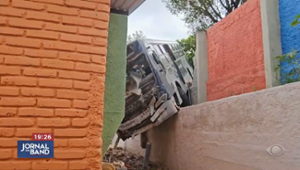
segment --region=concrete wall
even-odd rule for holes
[[[290,52],[294,50],[300,50],[300,24],[296,27],[292,28],[291,25],[292,22],[296,16],[296,15],[300,14],[300,0],[287,1],[285,0],[279,0],[279,10],[280,14],[281,30],[281,34],[282,50],[283,54],[285,54]],[[282,83],[284,83],[284,73],[288,73],[291,69],[292,65],[291,67],[288,62],[282,62],[281,65],[281,70],[282,74],[281,79]],[[300,52],[298,55],[298,60],[300,57]]]
[[[92,169],[97,170],[101,169],[101,157],[103,117],[104,81],[105,81],[108,26],[110,6],[110,0],[93,1],[71,0],[33,0],[29,1],[19,0],[0,0],[0,97],[0,169],[38,169],[53,169],[57,170],[76,169]],[[33,133],[54,133],[55,138],[54,142],[55,146],[54,159],[29,159],[17,160],[17,140],[30,140]]]
[[[208,65],[207,99],[209,101],[227,97],[243,93],[250,92],[266,88],[266,84],[264,66],[264,54],[263,49],[262,28],[260,4],[260,0],[249,0],[243,5],[207,31]]]
[[[127,16],[115,14],[110,14],[109,32],[108,41],[107,64],[106,80],[105,82],[106,86],[105,93],[104,120],[103,135],[102,134],[103,142],[103,151],[107,149],[112,139],[124,116],[125,100],[125,86],[126,58],[126,47],[127,25]]]
[[[153,145],[151,155],[151,159],[165,164],[172,170],[257,170],[299,170],[300,148],[299,140],[300,132],[300,126],[299,122],[300,118],[299,110],[300,98],[300,83],[295,83],[256,92],[245,94],[211,102],[208,102],[182,109],[179,114],[160,126],[150,131],[148,135]],[[279,144],[284,148],[285,152],[281,156],[275,157],[269,155],[266,151],[273,144]],[[136,141],[133,145],[137,145]]]

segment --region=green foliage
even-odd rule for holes
[[[196,44],[196,39],[195,35],[190,35],[189,37],[185,39],[177,40],[177,41],[180,45],[181,46],[182,46],[185,52],[190,63],[193,64],[193,57],[195,56]]]
[[[196,30],[205,30],[222,19],[241,5],[247,1],[248,0],[163,0],[164,3],[165,1],[166,6],[170,11],[172,14],[177,15],[183,15],[184,17],[183,19],[188,26],[192,31],[193,32]]]
[[[275,71],[277,74],[276,81],[277,79],[277,85],[281,85],[300,81],[300,59],[297,59],[297,56],[299,53],[300,52],[295,50],[291,52],[280,56],[277,56],[275,59]],[[292,27],[294,27],[298,25],[300,25],[300,14],[298,14],[295,18],[291,24]],[[286,73],[286,72],[281,73],[280,70],[284,69],[288,69],[291,67],[290,71]],[[283,62],[287,62],[287,66],[286,67],[282,67],[281,63]],[[281,79],[281,81],[279,77],[283,77]]]
[[[137,31],[133,33],[132,34],[127,36],[127,44],[128,44],[136,40],[136,39],[145,38],[147,37],[142,33],[144,32],[141,31]]]
[[[292,27],[294,27],[300,24],[300,14],[298,14],[295,18],[291,24]]]
[[[286,69],[290,68],[292,69],[288,72],[284,72],[280,74],[282,78],[281,81],[278,74],[276,78],[277,80],[277,85],[281,85],[295,82],[300,81],[300,59],[298,59],[296,58],[298,53],[298,51],[292,51],[292,52],[279,56],[276,57],[275,60],[276,58],[275,72],[279,73],[281,69]],[[281,64],[281,62],[287,62],[287,66],[285,67],[284,68]]]

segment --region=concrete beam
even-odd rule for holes
[[[194,62],[195,70],[194,83],[193,81],[194,87],[193,85],[192,90],[193,104],[197,104],[202,103],[207,101],[207,90],[206,83],[208,79],[208,63],[207,44],[207,36],[205,31],[197,31],[196,34],[196,49]]]
[[[266,87],[266,88],[270,88],[275,86],[277,85],[277,81],[278,79],[279,81],[280,77],[279,70],[277,73],[275,70],[275,66],[278,61],[275,61],[275,57],[281,55],[282,55],[282,49],[281,42],[280,29],[279,8],[279,4],[278,0],[260,0],[261,10],[262,29],[263,37],[264,60],[265,65]]]

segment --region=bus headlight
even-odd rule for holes
[[[155,108],[157,108],[163,103],[167,100],[167,93],[163,93],[165,94],[161,95],[155,104]]]

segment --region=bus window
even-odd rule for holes
[[[162,45],[159,45],[159,46],[161,50],[164,54],[168,54]]]
[[[158,55],[162,55],[162,53],[160,49],[157,45],[153,45],[154,48]]]
[[[134,52],[134,48],[133,45],[128,45],[127,48],[127,56]]]

